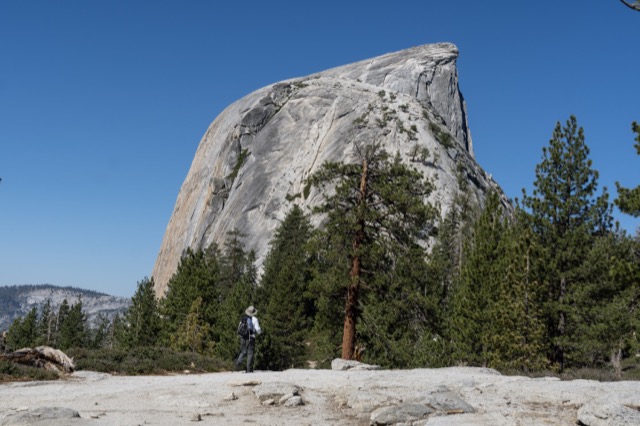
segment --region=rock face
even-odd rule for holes
[[[459,90],[456,63],[458,51],[452,43],[421,46],[336,68],[306,77],[285,81],[257,90],[231,105],[214,120],[201,141],[180,192],[165,234],[153,272],[157,294],[162,295],[185,250],[205,248],[214,242],[222,246],[229,231],[236,229],[246,234],[245,248],[255,250],[260,268],[274,231],[295,203],[308,212],[320,199],[319,194],[305,186],[305,179],[327,161],[354,161],[357,157],[357,147],[376,141],[392,154],[398,153],[410,164],[432,179],[437,189],[431,199],[445,212],[459,189],[459,181],[466,182],[471,193],[481,202],[486,192],[497,184],[475,163],[464,100]]]

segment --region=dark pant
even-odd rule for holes
[[[237,369],[240,369],[242,361],[246,355],[247,357],[246,372],[253,372],[253,363],[255,343],[255,337],[250,337],[247,339],[241,339],[241,348],[240,353],[235,363]]]

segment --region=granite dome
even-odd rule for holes
[[[335,68],[308,76],[276,83],[253,92],[229,106],[210,125],[199,145],[190,169],[178,195],[174,210],[167,227],[153,272],[157,294],[162,295],[185,250],[205,248],[214,242],[223,244],[229,230],[237,229],[246,234],[245,245],[256,252],[258,267],[262,263],[274,231],[295,203],[308,212],[319,200],[319,193],[305,193],[305,179],[326,161],[352,161],[356,145],[373,141],[381,143],[389,153],[398,153],[409,163],[435,182],[436,190],[432,196],[444,213],[459,190],[458,179],[466,180],[471,193],[481,202],[487,191],[498,186],[475,162],[465,103],[459,88],[456,64],[458,49],[452,44],[442,43],[420,46]]]

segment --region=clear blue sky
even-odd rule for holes
[[[384,1],[266,1],[220,2],[200,0],[178,1],[0,0],[0,269],[0,285],[48,283],[75,286],[127,297],[133,295],[138,281],[150,274],[178,193],[201,138],[211,121],[230,103],[265,85],[413,46],[437,42],[454,42],[460,50],[458,65],[461,89],[466,99],[477,161],[499,182],[509,197],[520,197],[522,188],[532,188],[535,168],[556,124],[574,114],[584,129],[595,168],[600,172],[600,182],[615,195],[615,180],[632,187],[640,184],[640,158],[634,153],[631,121],[640,121],[640,15],[615,0],[581,1]],[[639,220],[616,215],[626,229],[635,230]]]

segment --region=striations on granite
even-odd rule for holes
[[[339,67],[305,77],[288,80],[259,89],[230,105],[211,124],[200,143],[187,176],[179,192],[173,213],[167,227],[152,274],[157,295],[164,295],[168,283],[186,249],[204,249],[213,243],[224,244],[228,232],[236,229],[247,235],[244,241],[247,250],[255,250],[259,270],[274,231],[295,203],[308,213],[321,199],[314,189],[305,194],[305,179],[327,161],[353,161],[356,157],[356,146],[376,141],[392,154],[399,153],[403,159],[433,180],[436,188],[429,201],[436,202],[444,214],[459,189],[458,180],[460,173],[478,202],[482,203],[488,190],[494,188],[502,193],[497,184],[475,161],[464,100],[459,89],[456,62],[459,52],[454,44],[442,43],[416,47]]]

